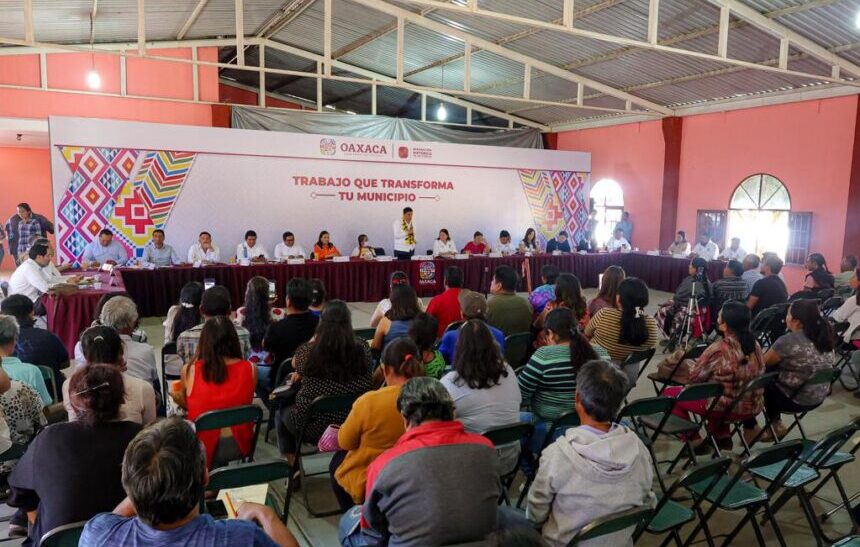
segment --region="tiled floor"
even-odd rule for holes
[[[858,415],[858,401],[838,385],[822,407],[809,415],[803,423],[810,438],[819,438],[825,433],[845,424]],[[311,518],[303,504],[302,496],[300,491],[292,500],[289,525],[301,544],[307,546],[337,546],[337,517]],[[788,544],[793,547],[816,545],[809,532],[809,526],[796,500],[792,500],[778,514],[777,519]],[[330,508],[335,503],[330,491],[327,476],[308,479],[304,484],[315,508]],[[740,519],[740,514],[719,512],[709,521],[714,534],[728,533]],[[854,462],[843,468],[840,474],[850,495],[860,490],[860,464]],[[843,510],[827,522],[824,529],[833,537],[840,537],[849,532],[849,519]],[[375,305],[371,303],[354,303],[349,305],[353,313],[353,323],[356,328],[368,326],[370,316]],[[163,335],[159,319],[149,318],[142,322],[152,345],[159,348]],[[660,460],[673,456],[680,445],[676,442],[661,441],[655,446]],[[261,440],[257,453],[259,459],[278,458],[277,447]],[[655,393],[649,383],[641,382],[633,390],[631,399],[651,396]],[[732,544],[736,545],[756,545],[752,529],[748,526]],[[324,470],[327,466],[327,457],[321,456],[306,459],[311,470]],[[653,313],[656,305],[668,298],[669,294],[652,291],[649,313]],[[658,545],[664,537],[644,536],[637,545]],[[832,484],[821,493],[822,497],[832,500],[839,496]],[[812,502],[819,513],[833,507],[821,499]],[[768,545],[778,544],[770,527],[765,527],[765,538]],[[855,436],[848,448],[860,443],[860,436]],[[594,295],[595,290],[585,290],[589,298]],[[687,527],[682,533],[684,537],[691,528]],[[0,537],[6,535],[0,526]],[[677,473],[666,481],[672,482]],[[19,542],[11,542],[6,545],[17,545]],[[700,534],[699,541],[704,541]]]

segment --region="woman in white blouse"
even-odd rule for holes
[[[363,259],[372,259],[376,256],[374,248],[369,243],[369,237],[365,234],[358,235],[358,245],[352,252],[351,256]]]
[[[440,230],[438,238],[434,241],[433,254],[434,257],[440,257],[449,258],[455,256],[457,253],[457,248],[453,241],[450,239],[450,235],[447,229],[444,228]]]

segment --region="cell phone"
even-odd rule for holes
[[[204,279],[204,290],[207,290],[215,286],[216,282],[215,279],[211,278],[208,278]]]
[[[269,280],[269,298],[271,299],[276,297],[276,282],[273,280]]]
[[[205,503],[206,508],[206,512],[211,515],[213,519],[217,520],[224,519],[228,517],[228,512],[226,506],[222,500],[216,499],[211,500],[207,500]]]

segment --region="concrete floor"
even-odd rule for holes
[[[858,400],[837,384],[832,394],[820,408],[808,415],[803,422],[809,438],[818,439],[825,433],[844,425],[859,415]],[[300,491],[292,499],[289,526],[302,546],[337,546],[337,529],[338,517],[312,518],[304,507]],[[808,524],[796,500],[792,500],[777,514],[777,520],[788,544],[793,547],[811,546],[816,544],[810,533]],[[307,489],[314,507],[327,509],[335,505],[327,476],[306,480],[302,487]],[[850,533],[850,521],[845,511],[840,511],[824,524],[825,532],[835,539]],[[741,514],[718,511],[709,523],[714,534],[728,533],[741,518]],[[842,469],[840,476],[844,482],[849,496],[860,490],[860,464],[853,462]],[[349,305],[353,313],[354,328],[367,327],[376,303],[354,303]],[[160,318],[147,318],[142,323],[153,346],[160,347],[163,337]],[[680,446],[678,442],[662,440],[655,445],[658,459],[663,460],[674,456]],[[277,447],[261,439],[257,449],[257,460],[279,457]],[[654,392],[650,382],[640,381],[631,394],[630,399],[653,396]],[[755,545],[756,541],[751,527],[747,526],[732,545]],[[327,469],[328,456],[317,456],[304,460],[311,470]],[[669,297],[668,293],[652,291],[649,313]],[[664,537],[644,535],[636,545],[659,545]],[[832,483],[821,492],[822,497],[833,501],[839,496]],[[819,514],[833,507],[822,499],[816,499],[813,503]],[[770,527],[764,529],[767,545],[777,545],[776,539]],[[846,450],[860,443],[860,435],[855,435]],[[663,479],[669,484],[678,476],[678,472]],[[693,526],[689,525],[681,532],[684,540]],[[596,291],[592,289],[585,291],[589,299]],[[0,537],[5,537],[5,524],[0,529]],[[652,362],[649,369],[656,369],[656,363]],[[517,494],[518,483],[511,489]],[[20,542],[4,543],[15,546]],[[700,533],[698,541],[705,541]]]

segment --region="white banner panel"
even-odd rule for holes
[[[517,242],[528,227],[535,227],[543,239],[565,229],[574,234],[584,226],[590,154],[437,143],[381,141],[312,135],[69,118],[50,118],[52,170],[60,258],[74,263],[103,226],[112,229],[131,254],[139,256],[155,228],[164,228],[168,240],[183,257],[201,230],[210,231],[224,258],[233,254],[246,229],[255,229],[270,254],[286,229],[295,232],[298,241],[310,252],[320,230],[328,230],[341,253],[350,254],[360,233],[368,234],[372,245],[393,252],[392,225],[406,205],[414,208],[418,254],[431,248],[440,228],[446,227],[460,248],[480,229],[494,243],[500,230],[508,229]]]

